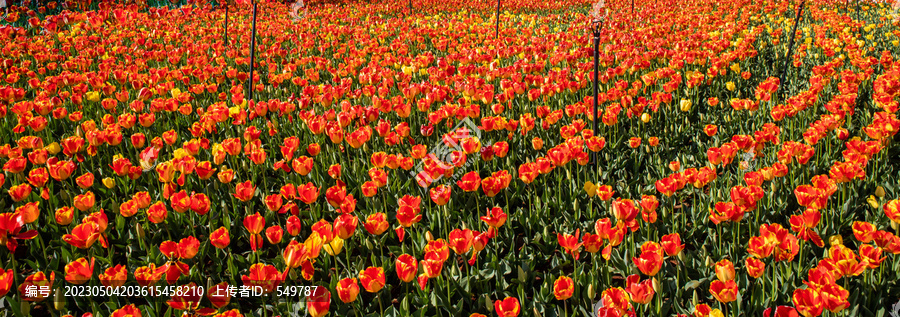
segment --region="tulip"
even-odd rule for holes
[[[805,289],[797,289],[793,291],[792,299],[797,312],[807,317],[813,317],[821,315],[824,309],[820,294],[816,290],[807,288]]]
[[[119,264],[112,267],[108,268],[102,273],[99,276],[102,285],[114,288],[122,286],[127,280],[127,274],[128,272],[125,266]]]
[[[359,279],[366,291],[373,293],[380,291],[386,284],[386,280],[383,268],[379,267],[369,267],[362,272],[360,272]]]
[[[266,229],[265,233],[267,240],[270,244],[277,244],[281,242],[283,234],[283,231],[281,227],[277,225],[273,225]]]
[[[711,282],[709,290],[712,295],[717,300],[722,303],[728,303],[736,300],[738,289],[736,284],[733,280],[729,280],[726,282],[719,280]]]
[[[356,278],[344,278],[337,283],[336,289],[339,298],[342,302],[346,303],[350,303],[356,300],[358,295],[360,291],[359,286]]]
[[[633,261],[640,271],[646,275],[651,276],[655,276],[662,266],[662,257],[659,253],[655,252],[643,252],[639,257],[634,257]]]
[[[380,235],[386,231],[390,226],[384,213],[376,213],[368,216],[364,225],[365,229],[372,235]]]
[[[324,316],[328,314],[331,300],[331,293],[326,288],[322,287],[317,287],[315,293],[311,297],[307,298],[307,302],[308,312],[310,316],[315,317],[320,317]]]
[[[147,212],[148,219],[152,222],[157,224],[164,222],[167,217],[168,212],[164,203],[158,200],[157,202],[150,206]]]
[[[54,219],[58,224],[62,226],[66,226],[70,224],[73,220],[74,214],[74,207],[61,207],[55,211]]]
[[[396,271],[400,280],[408,283],[415,279],[417,271],[417,260],[413,256],[406,254],[401,254],[395,262]]]
[[[214,307],[219,308],[223,307],[229,303],[231,298],[230,294],[228,290],[229,286],[227,282],[221,282],[214,285],[207,291],[207,297]]]
[[[244,285],[251,286],[249,287],[259,286],[263,288],[263,293],[268,294],[275,290],[282,280],[284,275],[277,270],[274,266],[260,263],[252,265],[249,270],[250,274],[241,276]]]
[[[625,289],[631,297],[632,301],[639,304],[648,304],[652,300],[655,293],[653,286],[653,281],[649,279],[642,282],[640,282],[640,276],[635,274],[636,275],[631,275],[626,278],[626,287]]]
[[[669,256],[676,256],[686,247],[681,243],[680,234],[676,233],[666,235],[661,238],[660,244],[665,252]]]
[[[254,195],[256,188],[252,183],[250,180],[237,184],[235,190],[234,197],[244,202],[251,200]]]
[[[715,270],[717,278],[721,281],[725,282],[733,280],[735,275],[735,271],[733,263],[727,259],[723,259],[715,264]]]
[[[88,260],[84,258],[80,258],[65,265],[65,278],[67,282],[74,284],[84,284],[92,279],[95,264],[95,260],[93,257],[88,263]]]
[[[573,295],[574,291],[574,283],[572,279],[568,277],[564,276],[560,276],[553,284],[553,289],[554,295],[557,300],[565,300],[569,298]]]
[[[748,275],[754,278],[759,278],[764,273],[765,269],[765,263],[761,261],[755,257],[748,257],[746,260],[746,268]]]
[[[517,298],[511,297],[507,297],[502,300],[496,300],[494,303],[494,307],[499,317],[515,317],[519,315],[521,310],[519,302]]]

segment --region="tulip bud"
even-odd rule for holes
[[[656,277],[654,276],[652,279],[652,286],[654,290],[654,292],[658,293],[660,292],[659,283]]]
[[[593,285],[594,284],[589,284],[587,288],[587,291],[589,298],[594,298],[595,294],[596,296],[595,291]]]
[[[539,317],[543,317],[542,316],[538,310],[537,307],[533,307],[533,314],[534,312],[533,316]]]
[[[59,311],[61,311],[65,310],[66,303],[66,299],[63,295],[62,287],[56,289],[55,293],[54,304],[54,308]]]
[[[698,297],[696,289],[693,291],[692,300],[692,305],[696,307],[696,306],[698,302]]]
[[[518,266],[518,278],[521,283],[525,283],[525,282],[527,278],[527,274],[526,273],[521,266]]]
[[[692,106],[692,101],[687,99],[682,99],[680,102],[680,110],[683,112],[687,112],[691,110]]]
[[[429,231],[427,231],[426,234],[426,239],[428,242],[432,242],[430,241],[434,240],[434,238],[431,232]]]
[[[136,227],[137,232],[139,239],[144,240],[145,238],[145,233],[141,223],[138,223]]]
[[[710,266],[714,265],[715,261],[714,263],[713,261],[709,255],[707,255],[705,259],[704,265],[706,266]]]
[[[648,123],[651,119],[651,118],[650,114],[646,113],[643,113],[640,118],[643,123]]]
[[[885,195],[885,191],[883,187],[881,186],[877,186],[875,192],[875,196],[880,197],[878,198],[883,198]]]
[[[872,208],[877,209],[881,206],[875,197],[876,196],[870,195],[866,200],[867,202]]]
[[[829,238],[829,244],[832,246],[839,245],[843,245],[842,235],[834,235],[830,237]]]
[[[107,177],[103,179],[102,182],[107,188],[113,188],[116,184],[115,180],[109,177]]]
[[[53,142],[45,147],[45,150],[47,150],[49,154],[54,155],[61,151],[60,145],[56,142]]]

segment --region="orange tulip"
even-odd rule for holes
[[[258,286],[263,287],[263,294],[268,294],[275,290],[278,285],[280,284],[284,277],[284,275],[277,270],[274,266],[260,263],[252,265],[249,270],[250,274],[248,275],[242,275],[243,284],[251,287]]]
[[[569,298],[573,295],[574,291],[574,281],[570,278],[565,276],[561,276],[553,283],[553,289],[554,295],[557,300],[565,300]]]
[[[63,235],[62,240],[73,246],[74,246],[80,249],[89,249],[100,237],[99,227],[97,224],[88,222],[77,225],[70,234]]]
[[[360,291],[359,286],[356,278],[344,278],[337,283],[336,290],[340,300],[345,303],[350,303],[356,300],[358,295]]]
[[[250,180],[237,184],[235,190],[234,197],[244,202],[246,202],[252,199],[256,190],[256,188]]]
[[[162,201],[158,201],[150,206],[147,212],[148,219],[154,223],[162,223],[167,217],[168,213],[165,205]]]
[[[279,226],[277,224],[266,229],[265,233],[267,240],[270,244],[277,244],[281,242],[283,234],[283,229]]]
[[[379,267],[369,267],[362,272],[361,272],[359,276],[360,282],[367,292],[374,293],[379,291],[386,285],[386,280],[383,268]]]
[[[738,289],[736,284],[733,280],[729,280],[726,282],[719,280],[711,282],[709,291],[719,302],[724,303],[728,303],[736,300]]]
[[[376,213],[368,216],[364,225],[365,229],[372,235],[380,235],[386,231],[390,226],[384,213]]]
[[[457,254],[463,254],[467,252],[472,248],[474,237],[474,235],[471,230],[467,229],[455,229],[450,232],[448,240],[449,240],[449,248],[453,250]]]
[[[636,274],[626,277],[626,287],[625,289],[631,297],[632,301],[639,304],[648,304],[652,300],[655,293],[653,286],[653,281],[649,279],[640,282],[640,276]]]
[[[889,201],[882,206],[885,215],[895,223],[900,223],[900,199],[895,199],[890,201]]]
[[[228,231],[225,227],[220,227],[211,233],[209,238],[212,245],[217,248],[222,249],[226,248],[230,243],[230,239]]]
[[[356,229],[358,223],[358,219],[356,216],[349,214],[342,214],[334,220],[334,234],[341,238],[345,240],[352,236]]]
[[[32,189],[29,184],[24,183],[12,187],[7,191],[14,202],[18,202],[23,200],[28,197],[31,193]]]
[[[113,287],[113,288],[122,286],[127,280],[128,271],[127,271],[126,267],[120,264],[115,265],[115,266],[108,268],[102,273],[98,276],[101,282],[101,284],[107,287]]]
[[[45,294],[41,292],[37,292],[36,296],[31,297],[29,293],[25,290],[32,289],[49,288],[52,286],[55,279],[55,272],[51,272],[49,278],[42,272],[38,272],[29,276],[19,285],[18,290],[22,300],[34,302],[42,301],[52,294]]]
[[[659,253],[655,252],[642,252],[640,257],[634,257],[633,261],[640,271],[646,275],[651,276],[655,276],[661,268],[663,263],[662,257]]]
[[[413,256],[406,254],[401,254],[395,262],[395,266],[398,277],[401,281],[409,283],[416,277],[417,269],[417,260]]]
[[[93,258],[89,261],[83,257],[78,259],[65,265],[65,280],[70,283],[75,284],[84,284],[92,279],[95,263],[95,259]]]
[[[15,276],[12,269],[4,270],[0,267],[0,297],[5,296],[11,289],[14,282],[14,278]]]
[[[715,270],[717,278],[721,281],[725,282],[733,280],[735,275],[735,269],[733,263],[727,259],[723,259],[715,264]]]
[[[229,303],[231,298],[230,294],[228,290],[229,286],[227,282],[221,282],[214,285],[207,291],[207,297],[211,303],[214,307],[219,308],[223,307]]]
[[[793,294],[792,299],[796,310],[801,314],[807,317],[813,317],[821,315],[824,309],[821,297],[817,291],[812,289],[807,288],[805,289],[796,289]]]
[[[507,297],[502,300],[496,300],[494,303],[494,307],[499,317],[515,317],[519,315],[521,311],[520,305],[518,299],[513,297]]]
[[[666,235],[661,238],[660,244],[665,252],[669,256],[676,256],[686,247],[681,243],[680,234],[676,233]]]
[[[243,223],[248,232],[252,234],[258,234],[262,232],[265,226],[265,219],[257,212],[251,215],[245,216]]]
[[[754,278],[759,278],[765,271],[765,263],[761,261],[755,257],[748,257],[745,264],[748,275]]]
[[[326,288],[322,287],[317,287],[315,292],[312,296],[307,298],[307,302],[308,312],[310,316],[315,317],[321,317],[327,315],[329,311],[331,299],[331,293]]]

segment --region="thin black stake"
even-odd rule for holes
[[[599,53],[600,33],[602,26],[601,21],[595,20],[591,25],[591,29],[593,36],[593,61],[594,65],[593,76],[593,96],[594,100],[593,107],[593,135],[598,137],[599,129],[598,107],[599,103],[599,82],[598,78],[599,68]],[[598,152],[593,152],[594,160],[598,168],[599,168]]]
[[[225,5],[225,12],[224,33],[224,45],[227,51],[228,43],[228,29],[229,11],[229,7],[226,0]]]
[[[790,34],[790,37],[787,55],[785,57],[786,60],[781,73],[779,84],[780,87],[785,87],[785,76],[793,55],[792,51],[795,39],[795,34],[797,30],[800,18],[802,14],[803,8],[805,4],[805,0],[800,3],[796,16],[794,25]],[[783,97],[784,89],[779,89]]]
[[[631,14],[633,20],[634,17],[634,0],[631,0]]]
[[[499,37],[499,31],[500,15],[501,1],[499,0],[497,2],[496,27],[495,36],[495,38],[497,38]]]
[[[257,5],[255,1],[253,4],[253,10],[252,14],[253,18],[252,23],[252,34],[250,48],[250,65],[249,88],[249,92],[248,99],[251,103],[253,100],[253,79],[255,56],[255,43],[256,31],[257,9]]]

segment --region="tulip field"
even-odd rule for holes
[[[11,1],[0,15],[0,316],[501,316],[900,316],[900,118],[900,1],[764,0],[557,1],[517,0],[262,1],[252,2],[34,1]]]

